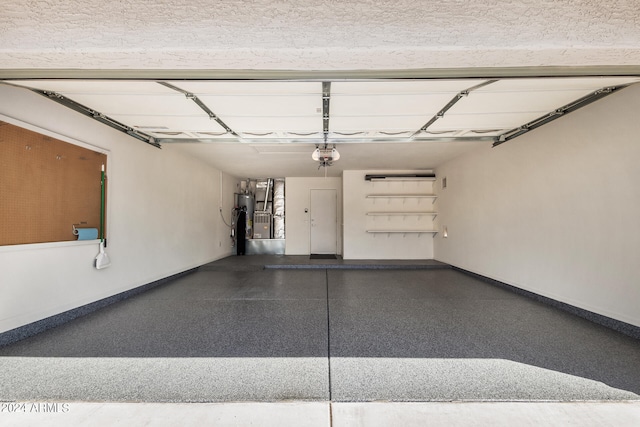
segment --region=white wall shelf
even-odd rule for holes
[[[368,198],[429,198],[436,199],[438,195],[432,194],[369,194],[365,196]]]
[[[368,181],[370,181],[373,183],[378,182],[409,182],[432,181],[436,181],[436,177],[411,178],[410,178],[391,177],[393,178],[372,178]]]
[[[435,177],[418,176],[432,171],[344,171],[343,176],[345,207],[350,205],[351,209],[345,209],[345,254],[353,258],[400,259],[433,259],[433,241],[436,234],[437,207],[435,201],[437,199]]]
[[[367,212],[366,215],[369,216],[430,216],[428,215],[435,217],[437,216],[437,212]]]
[[[436,230],[366,230],[367,233],[378,234],[423,234],[427,233],[436,234],[439,232]]]
[[[387,200],[389,204],[394,199],[402,199],[404,204],[407,200],[412,199],[416,199],[420,201],[424,199],[431,199],[431,203],[433,204],[437,198],[437,195],[433,194],[368,194],[365,198],[374,199],[374,204],[377,199]]]

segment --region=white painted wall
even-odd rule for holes
[[[440,233],[435,242],[435,254],[437,259],[527,290],[635,325],[640,326],[640,166],[640,120],[640,86],[636,85],[597,102],[545,126],[493,149],[485,146],[447,163],[437,168],[439,197],[437,203],[439,227],[447,226],[449,238],[444,239]],[[440,190],[440,179],[447,176],[447,190]]]
[[[113,266],[100,271],[93,269],[93,261],[98,251],[98,245],[77,243],[11,246],[0,247],[0,333],[5,331],[101,299],[203,264],[230,254],[229,231],[219,218],[220,199],[228,218],[237,181],[198,160],[184,155],[174,146],[167,146],[160,150],[109,128],[33,93],[0,84],[0,120],[14,119],[35,126],[44,132],[53,132],[52,136],[68,141],[77,140],[108,151],[108,212],[107,217],[108,249]]]
[[[409,233],[405,234],[370,234],[367,230],[395,229],[408,230],[416,230],[431,229],[433,218],[425,216],[421,217],[382,217],[367,216],[367,212],[394,211],[432,211],[434,207],[431,199],[372,199],[365,197],[370,194],[432,194],[432,181],[387,181],[377,182],[365,181],[365,174],[384,174],[413,173],[417,171],[353,171],[343,172],[344,202],[344,259],[433,259],[433,235]]]
[[[286,214],[285,227],[285,236],[286,240],[285,255],[310,255],[310,191],[313,189],[335,189],[337,192],[338,213],[337,242],[338,254],[342,254],[342,178],[336,177],[319,178],[313,177],[287,177],[285,180],[285,210]]]

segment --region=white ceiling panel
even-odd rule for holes
[[[404,116],[386,115],[388,116],[367,116],[361,117],[343,116],[332,116],[329,123],[329,127],[331,131],[344,132],[367,131],[403,131],[407,130],[416,131],[427,122],[430,117],[426,117],[422,115],[414,116],[409,115]]]
[[[111,116],[112,118],[128,125],[139,129],[143,131],[159,129],[160,130],[204,131],[217,132],[225,132],[225,130],[214,120],[203,114],[199,116],[170,116],[148,115],[116,115]]]
[[[391,80],[369,81],[332,82],[331,87],[331,95],[363,95],[414,94],[421,94],[444,93],[455,94],[486,81],[487,80],[469,79],[462,79],[458,80]]]
[[[483,82],[483,80],[435,80],[423,81],[411,80],[405,81],[340,82],[334,82],[331,86],[331,99],[330,110],[332,121],[331,125],[333,129],[348,129],[353,127],[340,121],[336,125],[333,121],[342,116],[359,116],[363,117],[372,116],[398,116],[402,115],[421,117],[417,125],[412,122],[412,127],[419,128],[443,107],[459,92]]]
[[[235,139],[236,137],[230,133],[223,130],[219,131],[213,130],[209,131],[203,130],[198,131],[190,131],[189,133],[193,135],[197,138],[205,138],[209,139],[212,138]]]
[[[455,93],[440,93],[436,94],[416,94],[364,95],[331,95],[330,113],[332,117],[343,116],[369,116],[392,115],[403,115],[422,116],[425,122],[434,115],[451,100]]]
[[[319,118],[311,117],[271,117],[267,116],[257,117],[241,117],[234,116],[230,117],[221,117],[230,128],[237,132],[250,132],[254,133],[275,132],[283,131],[304,133],[315,132],[322,132],[322,120]]]
[[[409,139],[414,132],[415,131],[402,131],[398,132],[390,131],[363,131],[359,132],[329,132],[329,138],[335,141],[364,142],[394,141],[399,140],[405,142],[409,141]]]
[[[321,95],[270,95],[250,96],[244,95],[240,96],[226,95],[222,96],[204,95],[198,95],[198,98],[210,109],[224,120],[225,116],[279,116],[283,117],[294,116],[313,116],[320,120],[322,116],[322,100]]]
[[[483,92],[472,92],[466,97],[461,98],[452,108],[448,110],[445,116],[449,115],[464,114],[473,114],[477,113],[482,114],[523,112],[536,112],[540,115],[554,110],[593,92],[589,90],[580,90],[564,91],[556,90],[554,91],[533,91],[529,92],[517,91]]]
[[[541,91],[555,91],[580,90],[593,91],[610,86],[617,86],[632,83],[640,80],[636,77],[627,78],[609,77],[596,77],[584,78],[581,77],[577,78],[540,78],[504,79],[478,89],[473,93],[513,91],[518,92]]]
[[[280,155],[284,154],[305,155],[309,155],[311,150],[307,144],[293,144],[260,144],[250,145],[257,153],[264,154],[271,154]]]
[[[164,139],[183,139],[187,140],[199,137],[196,135],[188,132],[176,131],[166,131],[149,132],[145,132],[157,138]]]
[[[443,130],[430,130],[420,132],[415,136],[414,140],[440,138],[447,138],[456,137],[454,138],[490,137],[497,136],[511,129],[500,129],[478,130],[474,131],[470,130],[453,130],[449,131]]]
[[[198,107],[193,101],[189,100],[183,95],[176,93],[176,95],[171,94],[165,95],[152,94],[146,95],[97,94],[68,94],[69,98],[106,115],[144,115],[177,116],[185,115],[192,116],[202,115],[207,117],[203,110]],[[64,92],[63,95],[68,96]]]
[[[217,95],[221,96],[228,95],[238,96],[249,95],[315,95],[321,98],[322,92],[322,82],[276,81],[168,81],[173,85],[197,95],[198,97],[206,95]]]
[[[12,83],[43,90],[58,92],[66,95],[73,99],[73,94],[122,94],[135,95],[158,94],[170,94],[178,93],[153,81],[92,80],[25,80],[23,81],[12,81]]]
[[[276,132],[265,132],[261,133],[253,132],[240,132],[240,135],[246,143],[248,141],[256,142],[260,144],[262,140],[269,144],[275,140],[280,143],[307,141],[312,142],[320,142],[322,139],[322,132],[306,133]]]
[[[428,130],[430,131],[422,131],[415,136],[414,140],[419,140],[422,138],[428,139],[439,138],[447,138],[458,137],[465,133],[469,132],[465,130],[452,130],[438,131],[432,130],[434,131]]]
[[[280,132],[281,137],[285,138],[294,139],[316,139],[321,138],[323,137],[323,133],[319,131],[317,132],[295,132],[291,131],[293,132]]]
[[[486,130],[484,130],[476,129],[478,130],[466,131],[460,134],[460,136],[467,137],[471,137],[475,136],[480,137],[484,136],[487,137],[497,136],[500,135],[506,131],[511,130],[511,129]]]
[[[409,137],[415,133],[415,131],[413,130],[395,131],[391,130],[389,131],[383,131],[371,132],[372,135],[378,138],[394,137],[395,138],[405,137]]]
[[[464,126],[464,119],[460,118],[455,119],[448,116],[463,114],[478,114],[527,113],[531,120],[571,103],[603,87],[619,85],[631,83],[637,80],[633,78],[542,78],[540,79],[509,79],[501,80],[472,91],[468,96],[463,98],[450,109],[445,116],[449,121],[454,120]],[[495,117],[493,123],[501,120]],[[523,125],[526,121],[516,125]]]
[[[432,124],[428,129],[431,131],[470,130],[513,129],[537,118],[542,114],[535,112],[526,112],[524,113],[479,114],[470,114],[446,115]]]
[[[336,140],[360,139],[365,138],[372,138],[371,132],[358,131],[356,132],[332,132],[328,134],[329,138]]]

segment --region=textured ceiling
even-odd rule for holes
[[[606,65],[640,65],[640,14],[637,0],[511,0],[475,1],[471,0],[427,1],[391,0],[258,0],[241,2],[236,0],[195,0],[173,1],[151,0],[32,0],[28,1],[4,0],[0,17],[0,68],[18,68],[261,69],[330,70],[472,67]]]
[[[554,75],[573,76],[623,75],[637,77],[640,72],[640,10],[637,0],[487,0],[447,0],[438,2],[401,0],[215,0],[109,0],[3,0],[0,15],[0,79],[68,77],[79,72],[81,78],[127,79],[206,79],[225,73],[223,79],[244,78],[265,79],[270,70],[293,70],[292,79],[304,79],[301,74],[336,72],[330,78],[336,91],[332,113],[332,130],[365,132],[412,130],[434,111],[416,113],[412,103],[426,102],[414,91],[406,96],[407,103],[381,101],[368,103],[365,98],[375,93],[368,90],[340,99],[340,78],[369,71],[368,78],[390,78],[389,70],[398,72],[394,77],[425,77],[424,70],[441,70],[440,78],[486,78],[514,75],[491,71],[517,67],[529,76]],[[311,158],[308,144],[268,145],[220,143],[210,144],[183,144],[165,145],[167,150],[178,150],[198,156],[218,168],[238,176],[316,176],[324,173]],[[453,157],[490,143],[474,141],[408,143],[379,140],[374,144],[341,142],[341,159],[327,173],[338,176],[343,169],[409,169],[432,168]],[[477,91],[477,96],[455,106],[430,128],[436,135],[452,129],[490,129],[510,127],[503,119],[527,110],[532,118],[556,105],[542,105],[538,101],[522,106],[519,98],[490,103],[483,102],[484,91]],[[148,124],[134,110],[121,112],[119,119],[126,119],[130,124],[196,130],[203,124],[198,112],[182,97],[184,108],[179,114],[166,114],[161,121],[152,121],[148,108],[140,110]],[[251,109],[232,110],[243,100],[235,96],[228,101],[230,123],[249,130],[242,116],[252,116],[253,132],[282,131],[287,104],[282,104],[282,117],[260,122]],[[290,130],[309,131],[301,118]],[[571,74],[580,68],[592,71],[608,68],[615,71]],[[309,104],[317,117],[320,96]],[[135,102],[156,107],[151,96]],[[378,116],[397,117],[383,126]],[[307,105],[300,98],[301,106],[288,117],[293,117]],[[215,106],[217,101],[203,93],[205,101]],[[135,78],[122,73],[141,71]],[[312,126],[319,126],[320,120],[314,116]],[[617,72],[627,66],[632,72]],[[432,104],[440,106],[443,100],[437,99]],[[328,80],[317,76],[310,80]],[[517,122],[531,118],[522,116]]]

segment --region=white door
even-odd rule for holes
[[[324,189],[320,190],[310,190],[310,252],[313,254],[336,254],[337,242],[337,193],[335,189]]]

